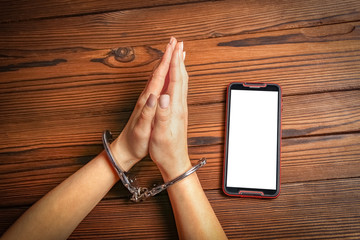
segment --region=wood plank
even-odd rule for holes
[[[359,131],[360,129],[360,91],[349,91],[347,92],[335,92],[320,94],[316,94],[288,97],[284,97],[283,108],[282,126],[283,128],[283,137],[291,137],[316,134],[324,134],[329,133]]]
[[[14,155],[2,155],[3,162],[7,159],[7,164],[0,165],[0,207],[18,205],[31,204],[41,197],[82,166],[94,156],[86,156],[86,151],[96,154],[102,150],[100,144],[95,146],[81,146],[66,148],[45,149],[21,152]],[[360,176],[360,133],[356,134],[336,135],[288,139],[284,139],[282,145],[281,172],[281,184],[303,181],[314,181],[338,178],[351,178]],[[219,189],[221,184],[223,161],[223,145],[210,145],[212,146],[190,147],[189,153],[194,165],[202,157],[207,157],[209,163],[197,172],[205,189]],[[130,173],[136,175],[141,186],[150,186],[155,183],[161,183],[162,179],[157,168],[149,158],[137,163]],[[118,183],[105,198],[127,197],[129,193]]]
[[[360,218],[360,178],[284,184],[281,195],[276,199],[271,200],[255,199],[243,199],[227,197],[218,190],[210,190],[206,193],[226,233],[230,239],[272,239],[276,238],[293,239],[346,238],[355,239],[360,237],[360,226],[358,222]],[[168,196],[163,194],[139,204],[134,204],[125,199],[117,199],[101,201],[72,234],[71,239],[85,238],[90,239],[124,239],[131,238],[138,239],[142,238],[171,239],[177,238],[176,228]],[[4,231],[26,208],[15,208],[2,209],[0,221],[0,233]]]
[[[209,38],[258,31],[264,31],[315,26],[344,22],[356,21],[360,20],[360,3],[356,0],[333,1],[329,0],[319,2],[315,0],[297,1],[273,1],[269,0],[260,2],[252,1],[241,1],[231,0],[189,4],[181,6],[171,6],[139,9],[75,17],[48,19],[39,21],[35,20],[0,24],[0,29],[2,33],[0,37],[0,46],[4,49],[52,49],[76,47],[99,49],[130,46],[151,45],[165,42],[172,35],[184,40]]]
[[[5,140],[0,146],[0,153],[9,153],[13,155],[17,152],[46,148],[50,149],[77,146],[87,144],[99,144],[101,132],[105,129],[114,129],[117,135],[125,125],[130,115],[128,111],[123,111],[121,102],[115,99],[99,99],[89,96],[83,91],[82,104],[75,100],[78,96],[76,92],[67,98],[72,100],[62,102],[55,98],[39,98],[34,100],[21,98],[18,105],[13,103],[18,99],[4,99],[1,115],[1,134]],[[287,96],[283,97],[284,107],[282,118],[282,129],[283,137],[294,137],[360,131],[360,90],[294,96]],[[194,146],[209,145],[223,143],[225,120],[225,102],[210,104],[189,106],[189,145]],[[126,102],[125,95],[122,99]],[[97,94],[96,91],[90,94]],[[18,161],[23,162],[22,158]]]
[[[0,22],[20,21],[39,18],[64,17],[64,16],[79,15],[102,13],[106,12],[127,10],[137,8],[145,8],[168,5],[174,5],[192,2],[198,2],[200,1],[188,0],[150,0],[144,1],[122,0],[115,1],[105,0],[101,1],[89,0],[79,0],[75,1],[67,0],[48,1],[42,0],[38,1],[24,0],[13,1],[7,0],[0,0]]]
[[[327,239],[334,238],[351,237],[354,239],[359,238],[360,225],[358,223],[360,216],[359,179],[346,179],[342,180],[326,181],[293,184],[283,187],[279,199],[267,201],[248,199],[242,201],[238,199],[226,197],[218,192],[212,191],[207,194],[213,207],[225,229],[224,229],[230,239],[235,238],[277,239],[281,238],[288,239],[314,239],[323,238]]]
[[[185,42],[185,49],[187,53],[186,65],[190,75],[189,92],[189,104],[223,101],[223,94],[224,88],[230,81],[248,81],[275,82],[281,84],[285,95],[300,94],[347,89],[360,88],[360,83],[359,79],[360,69],[353,66],[360,64],[360,22],[310,28],[279,31],[264,33],[248,34],[219,38]],[[0,50],[0,55],[2,62],[0,69],[1,78],[0,93],[6,99],[17,98],[16,93],[20,93],[24,98],[36,91],[52,90],[47,93],[72,93],[93,85],[99,95],[103,91],[108,95],[110,91],[118,97],[124,96],[129,97],[129,89],[135,97],[147,80],[157,60],[161,58],[164,44],[158,45],[98,50],[92,50],[80,48],[36,51]],[[11,93],[16,95],[6,95],[2,93]],[[124,105],[129,106],[128,101]]]

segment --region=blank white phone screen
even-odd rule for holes
[[[238,90],[231,90],[229,129],[228,134],[228,154],[227,177],[227,187],[244,188],[251,188],[271,190],[276,190],[277,151],[278,113],[278,91]]]

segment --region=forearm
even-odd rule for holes
[[[172,206],[180,239],[227,239],[227,238],[211,206],[203,190],[196,174],[196,172],[168,188],[168,192]]]
[[[66,239],[79,224],[105,195],[117,181],[118,177],[107,160],[105,152],[103,152],[87,164],[47,194],[22,215],[8,230],[3,236],[4,239]]]

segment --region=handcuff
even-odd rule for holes
[[[157,194],[168,188],[168,187],[190,175],[206,164],[207,162],[206,158],[201,158],[196,165],[181,175],[172,180],[162,184],[149,189],[145,187],[139,187],[132,185],[137,179],[130,179],[127,175],[126,171],[123,170],[117,163],[116,159],[112,153],[110,149],[110,142],[113,138],[111,132],[107,130],[103,131],[102,139],[104,148],[109,160],[116,171],[120,179],[123,184],[129,191],[132,195],[130,200],[134,202],[139,202]]]

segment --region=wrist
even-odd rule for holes
[[[192,165],[188,156],[185,156],[182,161],[178,161],[177,163],[172,162],[170,166],[158,166],[164,181],[165,182],[167,182],[172,180],[181,175],[187,171],[192,167]],[[167,162],[171,161],[171,159],[167,159]]]
[[[125,143],[118,137],[117,139],[110,144],[110,148],[117,163],[124,171],[127,171],[131,169],[133,165],[135,165],[139,160],[133,158],[127,149],[126,143]]]

